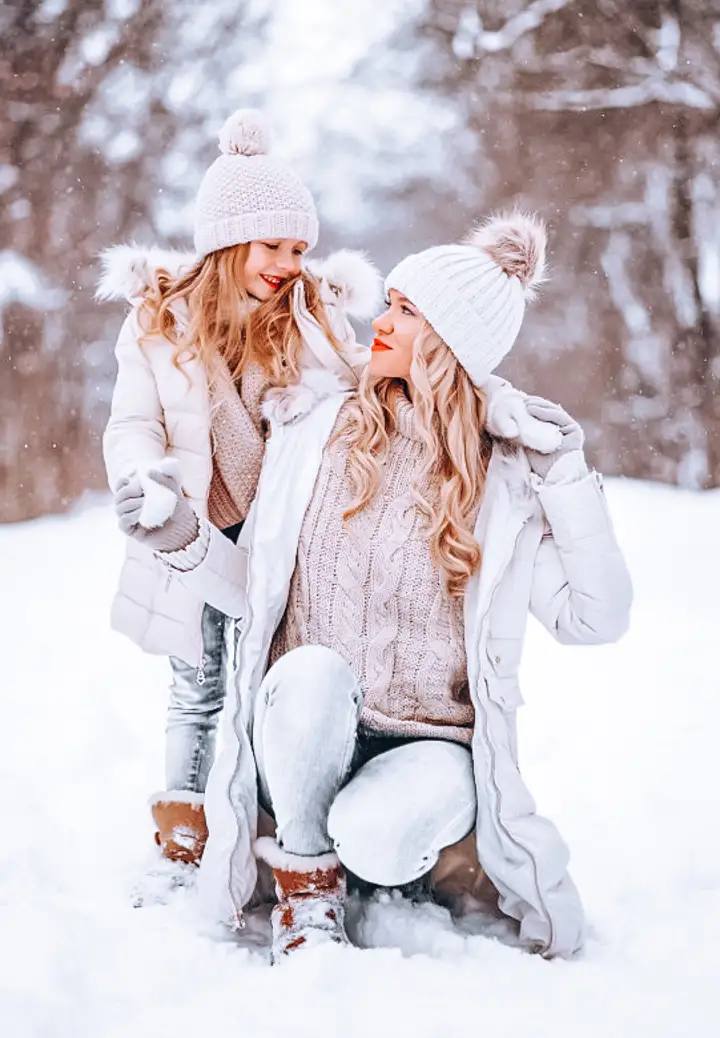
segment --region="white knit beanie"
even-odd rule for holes
[[[396,289],[411,301],[452,351],[475,385],[481,385],[513,347],[522,322],[526,301],[534,295],[536,286],[544,280],[546,240],[545,226],[536,216],[517,212],[493,218],[471,231],[462,243],[433,247],[405,258],[386,276],[386,290]]]
[[[316,244],[319,231],[316,208],[310,192],[296,175],[282,161],[269,157],[269,132],[260,111],[242,108],[229,117],[219,133],[220,155],[205,174],[196,199],[194,241],[196,252],[203,257],[216,250],[260,239],[285,238],[307,242],[310,249]]]

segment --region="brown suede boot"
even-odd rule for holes
[[[272,962],[276,963],[298,948],[331,942],[342,945],[349,945],[344,921],[347,890],[345,872],[336,854],[332,852],[315,857],[295,855],[281,849],[274,838],[262,837],[255,842],[255,855],[270,865],[275,881],[277,902],[272,912]]]
[[[455,844],[445,848],[441,852],[437,863],[431,873],[431,887],[438,901],[450,908],[459,908],[465,895],[484,905],[490,910],[496,910],[499,894],[480,864],[477,853],[476,835],[474,829],[467,837]]]
[[[189,865],[199,865],[204,850],[208,835],[203,803],[204,798],[202,794],[179,791],[171,791],[156,795],[151,802],[152,816],[157,827],[155,838],[164,859]]]

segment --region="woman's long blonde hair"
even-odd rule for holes
[[[480,567],[481,550],[473,535],[474,515],[483,495],[492,442],[485,429],[486,395],[476,387],[443,340],[427,324],[416,341],[408,385],[418,430],[425,447],[424,464],[414,483],[413,495],[418,508],[426,520],[432,560],[445,574],[450,595],[461,597],[469,578]],[[361,380],[358,394],[348,406],[347,421],[337,435],[350,441],[348,470],[354,500],[343,518],[348,519],[368,505],[379,490],[383,463],[396,422],[398,395],[408,395],[403,381],[389,378],[373,379],[367,369]]]
[[[176,346],[174,362],[178,367],[184,360],[198,356],[211,374],[218,356],[224,360],[234,381],[238,381],[251,359],[260,364],[272,382],[280,386],[294,383],[299,379],[302,338],[294,317],[292,303],[293,289],[299,277],[303,280],[307,305],[336,351],[340,347],[330,328],[321,298],[318,282],[305,271],[285,281],[269,300],[255,305],[244,288],[244,270],[250,248],[249,244],[241,244],[211,253],[185,273],[174,276],[160,268],[146,291],[141,312],[145,336],[161,334]],[[173,307],[183,301],[188,305],[188,327],[179,332]]]

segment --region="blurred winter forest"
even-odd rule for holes
[[[527,319],[518,348],[502,370],[522,387],[560,400],[585,423],[592,461],[605,472],[702,488],[720,484],[720,0],[232,0],[44,0],[3,0],[0,20],[0,521],[10,522],[61,510],[87,490],[105,486],[99,444],[114,378],[113,347],[123,308],[93,302],[99,250],[127,239],[183,246],[191,242],[192,200],[202,172],[216,154],[215,132],[227,114],[240,105],[262,105],[275,128],[276,150],[291,159],[316,193],[323,223],[319,252],[341,244],[368,249],[384,269],[408,251],[457,236],[477,216],[515,203],[538,210],[550,224],[553,277]]]

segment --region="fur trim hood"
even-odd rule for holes
[[[101,274],[96,292],[96,299],[101,301],[122,300],[133,302],[141,296],[144,290],[148,288],[159,270],[164,270],[174,277],[188,271],[199,261],[194,253],[129,243],[108,248],[100,254]]]
[[[198,255],[190,252],[129,243],[108,248],[100,254],[101,274],[95,296],[100,301],[117,300],[136,301],[161,269],[174,276],[187,272],[199,261]],[[378,270],[364,253],[342,248],[323,259],[311,259],[305,269],[321,282],[326,282],[346,313],[359,319],[367,319],[373,316],[380,300],[382,280]]]

